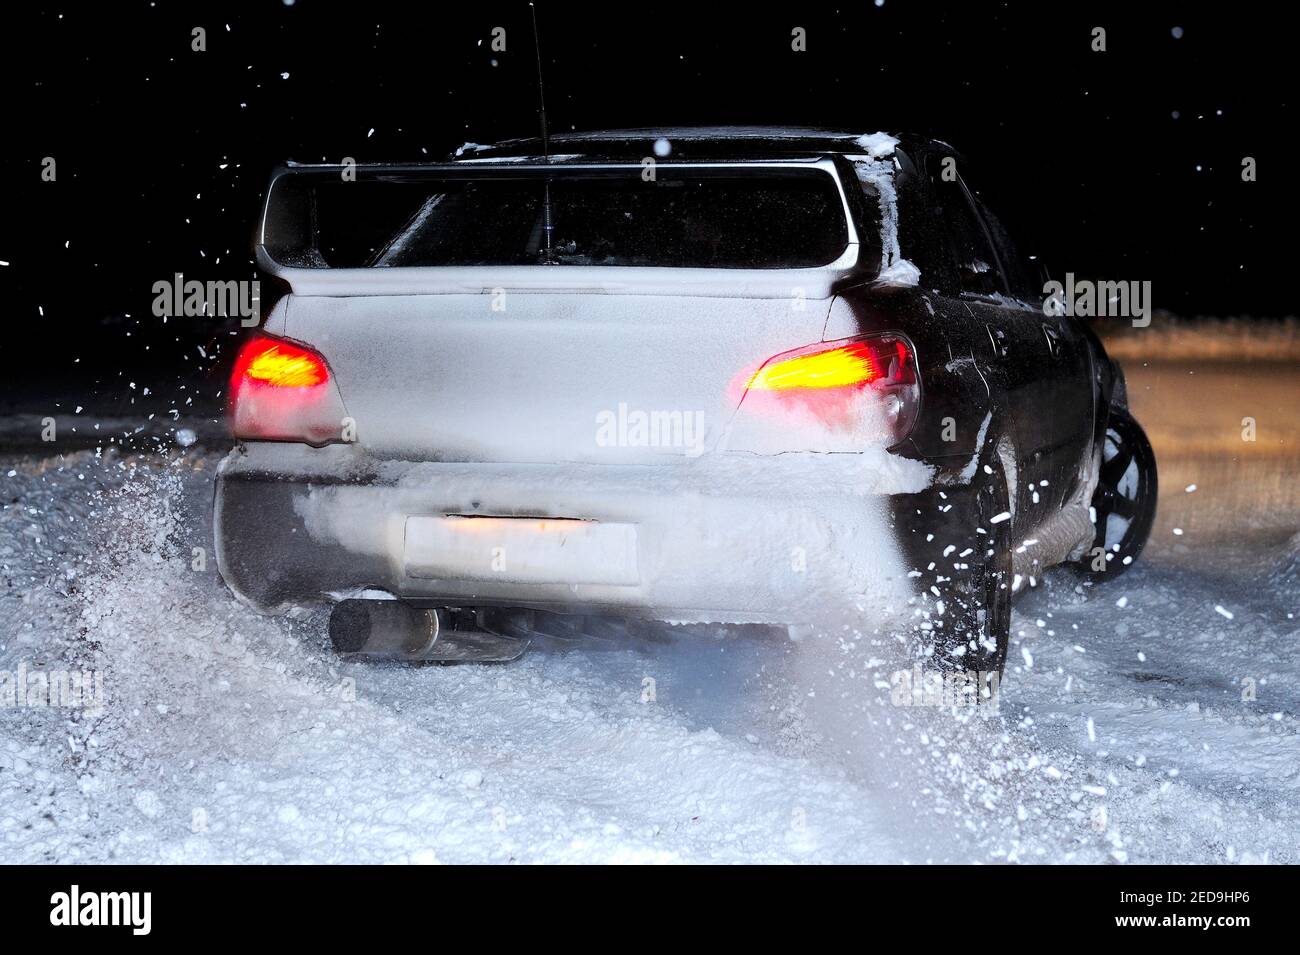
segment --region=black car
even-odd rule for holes
[[[794,624],[845,614],[876,630],[885,619],[909,629],[938,666],[999,672],[1005,660],[1012,600],[1049,567],[1067,562],[1097,581],[1120,573],[1138,556],[1153,522],[1157,475],[1149,443],[1127,410],[1122,375],[1089,327],[1049,303],[1044,284],[966,179],[963,159],[944,143],[906,136],[767,129],[655,130],[582,133],[464,148],[445,163],[360,166],[287,165],[271,181],[258,249],[259,263],[289,289],[240,356],[231,390],[235,449],[221,468],[215,520],[221,573],[235,592],[263,611],[322,601],[336,605],[331,631],[339,650],[418,659],[510,659],[533,633],[584,629],[583,621],[610,615],[681,622]]]

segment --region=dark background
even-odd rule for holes
[[[907,129],[947,139],[968,154],[971,179],[1051,273],[1152,281],[1154,305],[1183,314],[1281,316],[1295,313],[1292,228],[1297,188],[1291,162],[1295,57],[1290,19],[1279,5],[1195,7],[1173,4],[872,3],[753,5],[562,4],[542,1],[538,8],[551,129],[697,124],[823,125],[862,131]],[[5,10],[0,48],[6,145],[0,160],[0,301],[6,321],[0,352],[6,408],[137,399],[145,386],[165,405],[184,381],[188,394],[215,395],[234,339],[230,329],[203,319],[154,319],[151,285],[177,272],[200,280],[253,278],[251,233],[269,171],[284,159],[381,161],[441,158],[464,141],[484,142],[537,132],[536,65],[528,4],[328,4],[311,0],[223,5],[157,1]],[[1241,181],[1242,157],[1258,160],[1258,182]],[[808,52],[790,50],[794,26],[807,28]],[[57,159],[57,182],[39,178],[44,156]],[[207,29],[207,52],[190,50],[195,25]],[[507,51],[489,49],[494,26],[507,29]],[[1107,52],[1090,50],[1095,26],[1106,28]]]

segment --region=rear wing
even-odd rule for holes
[[[298,294],[331,296],[486,293],[502,290],[620,292],[709,296],[826,298],[849,278],[859,284],[880,270],[878,212],[865,214],[858,184],[833,158],[762,161],[618,163],[475,161],[438,164],[288,165],[273,173],[256,239],[256,262]],[[728,189],[714,236],[707,221],[678,222],[675,201],[713,178],[726,184],[707,189]],[[582,242],[570,240],[555,252],[542,253],[542,196],[549,212],[554,204],[557,235],[564,241],[566,224],[579,220]],[[675,193],[635,191],[631,184],[684,186]],[[715,264],[694,265],[688,246],[718,257]],[[686,257],[685,263],[657,264],[656,258]],[[756,217],[742,222],[735,211]],[[600,216],[609,220],[608,237]]]

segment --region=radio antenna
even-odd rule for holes
[[[544,161],[549,167],[549,139],[544,94],[543,67],[535,3],[529,2],[531,12],[538,72],[539,114]],[[553,264],[552,234],[553,230],[550,190],[550,181],[549,176],[544,180],[543,230],[545,245],[545,264]]]

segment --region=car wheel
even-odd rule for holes
[[[1148,538],[1155,518],[1158,490],[1157,470],[1154,453],[1144,432],[1125,408],[1112,408],[1105,436],[1098,482],[1090,507],[1094,530],[1093,544],[1076,565],[1085,576],[1094,581],[1110,579],[1124,572],[1139,556]]]

